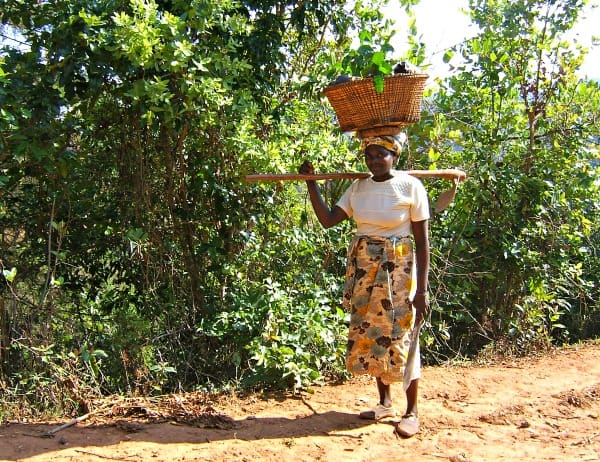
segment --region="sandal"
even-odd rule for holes
[[[359,417],[363,419],[379,421],[380,420],[387,417],[393,417],[397,414],[393,407],[387,407],[379,403],[378,405],[371,409],[360,413]]]
[[[419,432],[419,421],[417,417],[414,413],[410,413],[404,415],[401,420],[396,427],[396,432],[400,435],[404,437],[411,437]]]

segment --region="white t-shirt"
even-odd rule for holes
[[[382,182],[377,182],[369,178],[356,180],[345,192],[337,204],[348,216],[353,218],[357,225],[356,234],[386,237],[404,237],[412,234],[410,223],[430,219],[429,205],[427,193],[420,180],[402,171],[392,171],[393,178]]]

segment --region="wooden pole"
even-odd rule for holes
[[[289,181],[298,180],[311,181],[341,179],[355,179],[368,178],[372,174],[365,172],[339,172],[337,173],[307,174],[251,174],[245,176],[245,180],[249,182],[258,181]],[[457,182],[463,181],[466,177],[466,173],[457,169],[442,169],[438,170],[409,170],[405,172],[412,176],[420,178],[440,178],[453,180]]]

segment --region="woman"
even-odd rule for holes
[[[365,163],[373,176],[357,180],[349,187],[332,210],[326,205],[315,181],[306,181],[312,205],[321,224],[327,229],[349,218],[353,218],[357,226],[356,234],[349,247],[343,306],[350,310],[351,316],[346,357],[346,368],[353,374],[368,374],[375,377],[380,401],[377,406],[360,414],[362,418],[377,420],[397,415],[392,405],[391,383],[403,382],[407,400],[406,411],[395,429],[401,436],[410,437],[419,432],[418,409],[418,386],[420,375],[420,354],[418,348],[418,329],[428,309],[429,242],[428,233],[429,205],[426,191],[419,180],[393,168],[401,152],[402,144],[398,137],[381,136],[362,139]],[[414,365],[406,367],[410,345],[415,341]],[[314,174],[313,166],[305,161],[298,171],[305,174]]]

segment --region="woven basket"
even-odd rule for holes
[[[412,73],[410,74],[396,74],[384,78],[384,90],[381,94],[375,90],[372,78],[366,78],[343,83],[333,84],[324,89],[324,93],[336,113],[341,130],[347,132],[356,131],[359,138],[379,127],[386,127],[382,130],[392,132],[396,129],[399,133],[401,127],[420,121],[422,95],[428,75]]]

